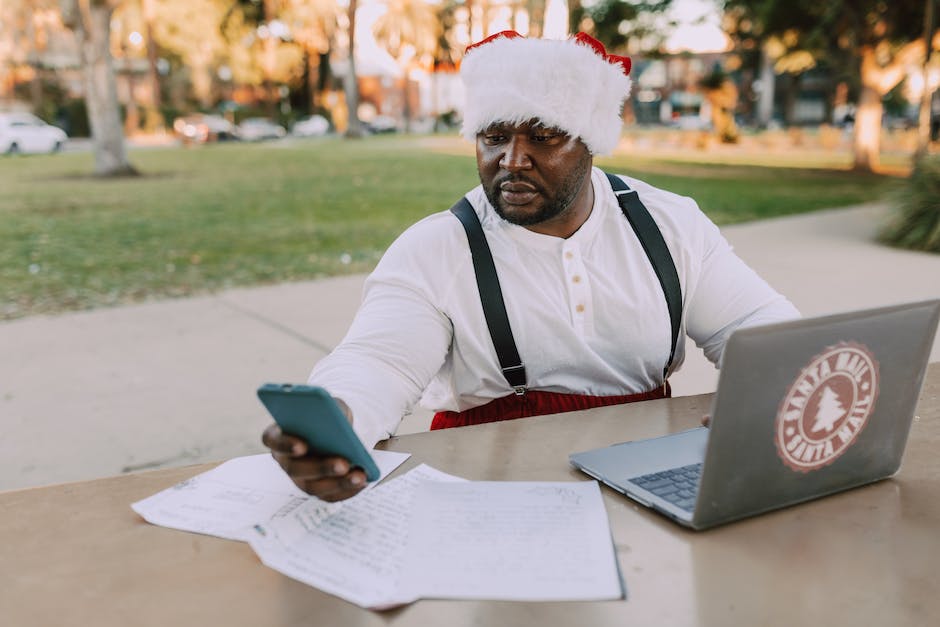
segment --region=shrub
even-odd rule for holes
[[[897,214],[894,220],[881,235],[881,240],[892,245],[912,249],[940,253],[940,155],[922,157],[916,164],[912,173],[897,196]]]

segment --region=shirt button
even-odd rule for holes
[[[579,313],[583,313],[585,309],[585,306],[582,304],[578,304],[575,309]]]
[[[574,253],[570,251],[566,251],[564,254],[565,258],[566,259],[570,260],[574,258]]]
[[[580,283],[581,279],[582,278],[578,275],[576,275],[572,277],[572,282],[575,283]]]

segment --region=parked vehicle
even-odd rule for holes
[[[266,118],[248,118],[239,124],[237,128],[237,132],[240,139],[247,141],[258,141],[272,139],[278,139],[286,136],[286,130],[278,124]]]
[[[62,129],[48,124],[32,114],[26,113],[0,113],[0,154],[35,153],[52,153],[60,151],[64,146],[68,138],[66,134]]]
[[[178,118],[174,121],[173,128],[177,135],[186,143],[201,143],[232,140],[237,139],[236,129],[233,124],[221,116],[208,114],[193,114]]]
[[[398,122],[394,117],[381,114],[364,123],[369,132],[376,134],[390,133],[394,133],[398,131]]]
[[[313,114],[295,122],[291,128],[291,135],[299,137],[317,137],[325,135],[329,132],[330,128],[329,122],[324,116],[317,114]]]

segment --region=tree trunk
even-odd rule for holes
[[[128,58],[125,55],[122,60],[125,68],[125,76],[127,95],[127,99],[125,109],[124,131],[126,136],[130,136],[136,134],[140,127],[140,114],[136,99],[135,88],[135,79],[133,75],[133,70],[130,66]]]
[[[544,12],[545,4],[544,0],[528,0],[527,5],[529,16],[529,32],[528,36],[532,38],[541,38],[543,32],[544,22]]]
[[[37,63],[33,67],[34,72],[32,80],[30,82],[30,98],[33,111],[38,111],[42,104],[43,99],[42,70],[41,66]]]
[[[319,68],[319,53],[317,49],[310,46],[305,46],[304,50],[306,73],[306,87],[308,91],[308,104],[310,111],[310,115],[316,113],[318,109]]]
[[[795,116],[797,98],[799,93],[802,74],[792,74],[788,73],[786,75],[783,110],[783,119],[785,127],[789,127],[795,124]]]
[[[872,172],[879,166],[881,125],[883,110],[881,96],[875,88],[863,84],[861,91],[855,122],[854,139],[854,154],[853,169],[857,171]]]
[[[760,83],[761,88],[758,98],[758,103],[757,122],[759,127],[765,129],[769,126],[773,118],[774,103],[776,82],[776,75],[774,69],[774,63],[764,45],[761,52]]]
[[[918,136],[917,148],[914,156],[915,160],[920,158],[927,154],[931,137],[931,104],[934,91],[930,88],[929,71],[933,49],[933,44],[926,46],[923,65],[923,80],[924,84],[919,113]],[[927,0],[925,14],[925,25],[924,34],[925,42],[933,42],[935,29],[934,0]]]
[[[403,86],[402,90],[403,104],[402,111],[404,126],[404,130],[406,133],[411,131],[412,112],[411,107],[409,83],[409,72],[407,67],[403,67]]]
[[[906,74],[906,67],[922,57],[926,52],[925,40],[921,39],[906,44],[897,51],[889,63],[885,65],[879,63],[874,48],[870,46],[863,47],[860,52],[860,75],[862,88],[855,126],[853,169],[863,171],[874,171],[879,164],[880,141],[883,107],[881,98],[902,81]]]
[[[359,95],[356,69],[355,64],[355,16],[358,4],[358,0],[349,0],[348,13],[349,34],[348,38],[349,44],[347,73],[344,78],[344,90],[348,112],[348,124],[345,134],[346,138],[360,138],[364,135],[361,121],[358,116]]]
[[[269,31],[268,36],[262,40],[262,58],[263,86],[267,115],[271,119],[275,119],[277,115],[280,96],[273,79],[277,61],[277,49],[279,45],[279,41],[273,32]],[[271,23],[277,16],[277,9],[273,0],[263,0],[262,4],[265,25],[269,27]]]
[[[580,23],[584,15],[584,12],[581,0],[568,0],[567,5],[568,5],[569,23],[569,31],[576,34],[580,29]]]
[[[738,131],[734,117],[738,98],[738,91],[736,85],[730,80],[725,80],[719,89],[706,90],[706,97],[711,106],[711,119],[714,132],[722,143],[736,143],[739,138]]]
[[[142,0],[142,9],[145,25],[146,49],[148,64],[148,79],[151,83],[150,87],[151,91],[151,105],[158,113],[162,106],[162,97],[161,86],[157,64],[157,48],[153,33],[153,25],[155,18],[154,0]]]
[[[42,104],[43,96],[43,87],[42,83],[43,69],[40,57],[43,47],[41,40],[42,38],[37,25],[35,19],[29,20],[30,42],[31,48],[27,56],[28,63],[33,68],[33,77],[30,83],[30,95],[33,112],[38,111]]]
[[[276,61],[276,53],[277,43],[271,34],[263,42],[262,54],[263,88],[267,116],[271,119],[277,118],[277,107],[279,96],[272,77],[275,69]]]
[[[63,22],[74,31],[79,44],[86,104],[92,137],[95,166],[94,173],[100,176],[119,176],[136,175],[137,171],[128,160],[118,101],[113,64],[109,49],[110,39],[110,23],[113,7],[104,0],[63,0]]]
[[[190,77],[194,96],[202,108],[207,109],[213,105],[212,80],[210,61],[211,53],[199,54],[194,52],[191,56],[190,61]]]

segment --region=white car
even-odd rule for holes
[[[59,128],[48,124],[32,114],[26,113],[0,113],[0,154],[35,153],[52,153],[61,150],[64,146],[68,138],[65,132]]]
[[[286,130],[278,124],[266,118],[249,118],[240,123],[237,127],[237,133],[240,139],[247,141],[260,141],[270,139],[278,139],[286,136]]]
[[[291,135],[299,137],[317,137],[325,135],[329,132],[330,126],[329,121],[323,116],[318,114],[314,114],[296,121],[291,129]]]

